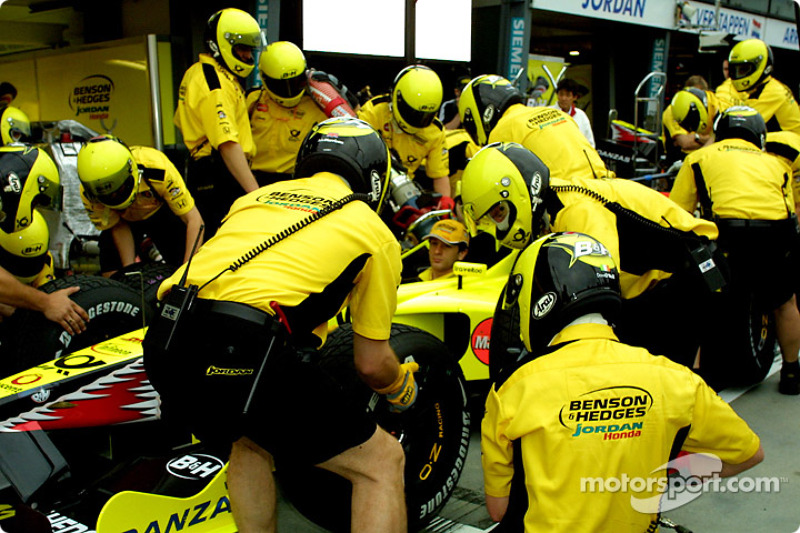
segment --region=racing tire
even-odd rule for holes
[[[714,327],[714,333],[711,341],[704,343],[701,349],[701,373],[716,390],[730,386],[749,386],[760,382],[765,379],[775,359],[777,338],[773,313],[757,309],[751,297],[733,293],[725,295],[722,300]]]
[[[111,279],[118,281],[131,288],[143,295],[145,304],[154,309],[158,308],[159,304],[157,296],[159,288],[162,282],[173,274],[177,268],[169,264],[165,263],[137,262],[115,272],[111,277]]]
[[[85,309],[90,317],[86,331],[74,336],[66,332],[60,325],[45,318],[44,313],[18,308],[10,319],[9,327],[13,327],[15,334],[3,359],[3,374],[9,375],[114,337],[143,327],[143,321],[148,319],[152,310],[148,305],[142,306],[141,294],[118,281],[94,275],[76,275],[52,280],[38,289],[48,293],[79,285],[80,290],[71,295],[71,299]]]
[[[390,343],[401,362],[412,357],[421,366],[414,376],[420,388],[416,403],[405,413],[390,413],[388,401],[370,389],[358,378],[353,365],[352,329],[350,324],[345,324],[329,334],[319,364],[328,372],[373,415],[378,425],[402,441],[406,457],[405,474],[409,531],[417,531],[425,526],[445,504],[455,488],[464,467],[470,438],[470,420],[462,370],[443,343],[431,334],[410,326],[393,324]],[[286,468],[279,465],[276,472],[281,492],[301,514],[318,525],[333,532],[350,532],[351,488],[348,480],[316,467]]]

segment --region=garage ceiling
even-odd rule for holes
[[[81,17],[76,13],[74,0],[8,0],[0,2],[0,56],[27,51],[53,48],[65,45],[69,41],[76,23],[80,23]]]

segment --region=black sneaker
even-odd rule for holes
[[[782,366],[780,374],[779,391],[781,394],[788,395],[800,395],[800,362],[796,362],[789,364],[784,362]]]

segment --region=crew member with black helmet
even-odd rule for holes
[[[142,242],[149,237],[167,263],[176,267],[190,258],[196,238],[202,244],[203,219],[178,170],[161,151],[143,146],[127,146],[118,139],[108,136],[100,136],[89,140],[78,153],[77,164],[81,198],[90,220],[101,233],[99,241],[101,273],[108,275],[135,262]]]
[[[410,65],[401,70],[395,77],[391,93],[375,97],[363,105],[358,112],[358,117],[370,124],[378,130],[392,153],[396,155],[409,177],[413,179],[416,172],[424,162],[426,175],[431,178],[434,190],[449,199],[451,195],[449,176],[448,152],[446,147],[444,127],[437,117],[442,101],[443,88],[440,79],[434,70],[424,65]],[[451,201],[447,202],[447,207],[451,205]]]
[[[335,378],[299,354],[318,347],[326,340],[327,322],[348,303],[352,318],[354,364],[359,376],[380,395],[383,408],[406,410],[417,400],[416,363],[399,363],[388,342],[401,270],[400,245],[378,215],[390,174],[389,152],[376,130],[356,118],[333,118],[316,125],[301,145],[293,179],[263,187],[236,200],[218,233],[204,244],[191,261],[160,286],[159,298],[180,305],[187,291],[198,291],[176,323],[162,314],[150,327],[144,341],[144,360],[150,380],[161,395],[163,417],[186,426],[204,442],[231,449],[227,480],[233,515],[239,531],[276,531],[274,464],[316,465],[352,481],[352,527],[353,531],[405,532],[407,521],[403,485],[404,452],[398,440],[376,425],[364,408],[349,404]],[[197,335],[198,331],[214,331],[214,335]]]
[[[573,179],[569,181],[551,177],[548,167],[531,151],[518,143],[492,143],[477,153],[467,165],[462,180],[462,198],[465,223],[473,236],[482,231],[493,234],[502,245],[520,250],[538,235],[552,231],[573,231],[585,233],[600,239],[620,266],[624,316],[619,325],[622,338],[631,343],[647,347],[691,367],[710,320],[706,312],[714,295],[724,284],[723,275],[714,262],[717,228],[712,222],[695,218],[662,194],[640,183],[622,179]],[[680,330],[682,335],[664,335],[663,331]],[[710,262],[706,265],[697,264],[699,257]]]
[[[314,125],[329,118],[306,92],[307,85],[306,60],[302,50],[293,43],[286,41],[278,41],[269,44],[259,55],[259,72],[262,83],[261,87],[248,93],[247,100],[252,131],[257,153],[252,162],[252,169],[260,186],[291,178],[298,150],[304,138]]]
[[[247,112],[246,99],[243,83],[255,67],[255,52],[262,46],[263,38],[258,22],[246,12],[233,8],[226,8],[215,13],[208,19],[205,42],[208,53],[201,53],[198,61],[189,68],[184,75],[179,88],[179,100],[174,119],[175,125],[181,132],[183,140],[190,152],[187,167],[186,181],[199,209],[205,218],[205,236],[212,236],[235,198],[259,188],[250,167],[250,162],[256,153]]]
[[[776,157],[765,152],[767,128],[764,119],[755,109],[744,106],[735,106],[722,111],[715,123],[716,142],[687,156],[674,182],[670,198],[685,210],[693,213],[699,207],[701,217],[715,222],[719,228],[718,246],[726,253],[733,287],[751,292],[759,309],[772,310],[776,321],[776,332],[783,359],[779,389],[782,394],[800,395],[800,365],[797,360],[800,347],[800,319],[792,280],[796,274],[794,268],[800,247],[794,201],[791,189],[790,168]]]
[[[481,430],[481,453],[487,510],[503,531],[552,532],[593,531],[640,532],[657,530],[665,485],[655,484],[624,484],[623,490],[599,491],[587,488],[585,480],[665,479],[668,466],[688,475],[729,477],[760,463],[765,455],[758,436],[699,376],[682,366],[637,347],[620,342],[613,329],[618,317],[621,300],[618,271],[609,250],[595,238],[579,233],[557,233],[541,237],[521,252],[509,277],[504,305],[519,307],[521,336],[528,354],[503,369],[488,394]],[[690,455],[676,460],[679,450]]]
[[[463,128],[471,135],[476,144],[482,146],[496,142],[512,142],[521,144],[538,155],[550,170],[551,176],[563,179],[600,177],[614,177],[574,120],[561,110],[543,106],[529,107],[525,105],[522,94],[505,78],[495,75],[481,75],[473,79],[465,88],[459,100],[459,111]]]
[[[772,76],[774,65],[772,50],[765,42],[759,39],[746,39],[735,44],[729,55],[729,73],[732,86],[739,93],[733,97],[733,105],[744,105],[756,109],[764,119],[768,131],[788,130],[800,134],[800,107],[791,90],[784,84]]]

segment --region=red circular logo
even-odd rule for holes
[[[34,383],[42,379],[42,374],[26,374],[21,376],[20,376],[11,381],[12,384],[17,385],[26,385]]]
[[[491,330],[493,320],[492,318],[488,318],[479,323],[472,333],[471,338],[471,344],[472,350],[476,357],[483,363],[487,365],[489,364],[489,354]]]

